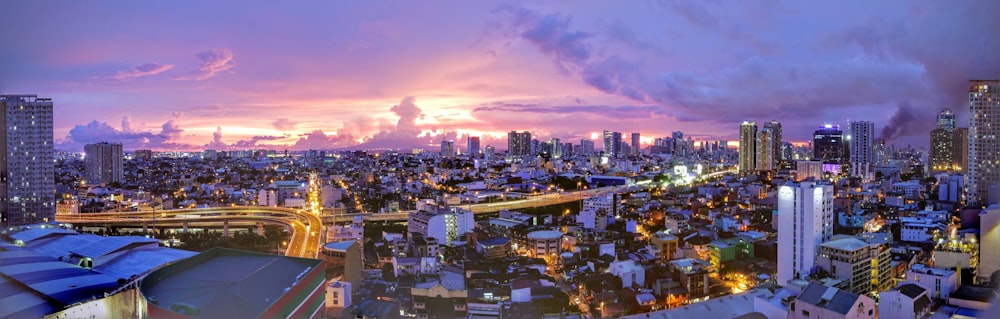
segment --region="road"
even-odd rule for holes
[[[56,214],[56,222],[78,225],[107,226],[128,226],[143,227],[157,225],[163,226],[202,223],[212,223],[223,224],[229,221],[250,221],[282,224],[290,227],[291,235],[286,252],[287,256],[310,258],[316,258],[321,244],[322,221],[316,214],[306,211],[288,208],[247,206],[237,206],[194,209],[184,209],[142,212],[93,213],[83,214]]]

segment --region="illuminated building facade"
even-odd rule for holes
[[[807,275],[815,263],[820,244],[831,239],[833,232],[833,186],[809,181],[791,183],[779,187],[778,194],[778,246],[783,248],[778,250],[778,283],[783,285],[789,280]]]
[[[969,154],[968,175],[970,180],[969,185],[969,200],[973,202],[986,203],[991,186],[996,185],[1000,180],[1000,129],[1000,80],[971,80],[970,85],[969,98],[970,116],[969,137],[968,135]]]
[[[35,95],[0,95],[0,120],[6,128],[0,135],[0,151],[4,156],[0,157],[0,214],[0,225],[12,226],[39,223],[54,220],[55,206],[55,177],[53,159],[53,104],[50,98],[39,98]]]
[[[756,160],[757,151],[756,147],[757,139],[757,126],[754,122],[744,121],[740,127],[739,163],[739,173],[747,173],[756,170],[757,158]]]

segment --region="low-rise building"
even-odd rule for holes
[[[880,318],[908,318],[921,319],[929,317],[932,314],[931,309],[932,303],[927,293],[927,290],[915,284],[909,283],[898,286],[898,289],[883,292],[879,294],[879,299],[878,310]]]
[[[835,318],[876,318],[875,309],[876,303],[872,298],[831,287],[825,286],[819,283],[811,282],[790,306],[788,319]]]

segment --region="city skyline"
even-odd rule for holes
[[[1000,22],[986,17],[998,3],[887,2],[828,6],[780,2],[766,9],[751,4],[729,3],[712,6],[682,2],[627,4],[586,3],[581,5],[485,3],[411,4],[303,3],[297,7],[239,2],[241,15],[233,14],[230,2],[186,6],[149,4],[63,4],[63,10],[51,10],[43,3],[7,3],[0,12],[0,34],[19,49],[0,51],[7,67],[0,77],[0,93],[51,96],[55,107],[54,131],[57,150],[81,151],[85,144],[101,142],[123,143],[125,149],[187,150],[267,147],[287,149],[438,148],[441,140],[464,141],[467,136],[480,136],[482,145],[504,146],[507,131],[531,131],[534,136],[564,140],[597,139],[602,130],[642,133],[642,145],[678,130],[697,140],[738,140],[737,125],[744,120],[782,122],[785,141],[806,141],[816,124],[860,120],[875,122],[877,138],[926,147],[936,111],[954,109],[960,127],[968,123],[967,80],[1000,75],[1000,62],[981,54],[1000,50],[1000,40],[977,31],[1000,29]],[[29,12],[46,12],[49,21],[40,27],[22,27],[36,24]]]

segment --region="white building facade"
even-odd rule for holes
[[[789,183],[778,188],[778,246],[778,283],[784,285],[787,281],[795,278],[797,274],[801,277],[808,275],[809,271],[815,264],[820,244],[831,239],[833,234],[833,189],[832,185],[813,182],[801,182],[797,183]]]

